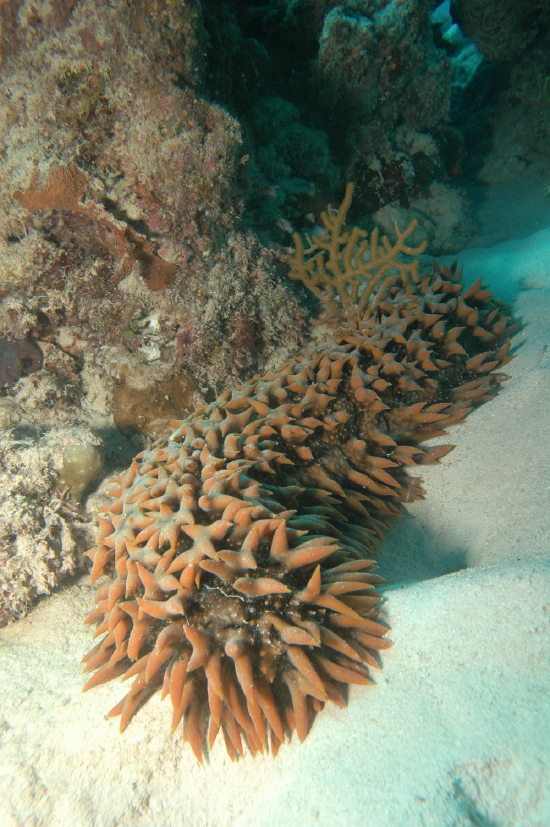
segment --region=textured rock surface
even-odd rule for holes
[[[283,344],[296,347],[300,338],[302,312],[295,298],[277,282],[281,269],[272,252],[264,251],[251,233],[236,231],[242,205],[239,162],[244,155],[240,125],[234,116],[202,95],[204,38],[199,1],[177,6],[153,2],[132,10],[124,0],[77,3],[44,2],[34,11],[12,0],[0,12],[8,57],[0,64],[3,92],[0,96],[0,145],[5,156],[0,175],[0,332],[22,341],[34,336],[49,349],[44,366],[67,381],[81,380],[82,397],[91,406],[99,382],[110,413],[110,368],[125,358],[135,372],[153,366],[171,377],[186,371],[206,391],[217,393],[231,378],[234,382],[248,363],[264,368]]]
[[[60,428],[40,434],[23,419],[0,432],[0,626],[26,614],[37,597],[49,594],[62,582],[82,567],[87,528],[91,528],[91,519],[77,502],[67,495],[59,480],[66,443],[80,443],[88,439],[90,446],[98,439],[85,428]]]
[[[488,59],[505,61],[519,56],[536,37],[541,26],[548,22],[548,12],[544,4],[534,0],[524,0],[520,3],[510,0],[451,0],[451,13],[465,34],[472,39],[481,53]]]

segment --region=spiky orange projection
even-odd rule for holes
[[[111,495],[114,502],[100,513],[96,547],[91,550],[93,583],[100,580],[96,609],[88,618],[103,639],[85,657],[87,671],[95,670],[85,689],[120,676],[134,679],[127,695],[109,714],[120,715],[123,729],[136,708],[158,688],[172,699],[174,729],[183,717],[183,732],[199,761],[221,728],[230,757],[243,754],[245,741],[252,753],[270,746],[274,755],[285,737],[295,730],[302,741],[326,700],[344,706],[346,684],[369,684],[368,667],[378,667],[378,651],[389,646],[385,626],[377,622],[378,582],[370,555],[391,519],[399,514],[398,503],[423,496],[418,479],[407,475],[403,467],[437,462],[452,446],[419,447],[429,439],[446,433],[445,427],[462,421],[471,408],[490,399],[505,375],[493,372],[509,361],[509,337],[517,327],[479,280],[464,292],[455,269],[440,268],[419,277],[417,265],[395,267],[391,282],[391,255],[419,252],[403,245],[407,230],[393,249],[387,240],[360,248],[372,258],[361,268],[357,250],[360,235],[342,230],[352,190],[348,190],[345,209],[325,214],[326,235],[313,240],[308,254],[298,246],[294,275],[317,283],[328,256],[342,275],[343,310],[339,310],[337,283],[326,300],[333,315],[347,323],[322,348],[287,362],[274,371],[221,395],[215,402],[199,410],[136,458]],[[363,293],[353,279],[371,273],[379,285],[354,318],[354,303]],[[382,272],[371,262],[386,249]],[[346,261],[355,271],[351,275],[339,266]]]

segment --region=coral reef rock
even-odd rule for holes
[[[170,366],[175,377],[186,371],[213,396],[229,383],[242,379],[244,365],[265,370],[277,349],[277,360],[285,357],[280,330],[292,331],[288,354],[298,346],[301,309],[296,299],[276,283],[280,269],[272,254],[263,252],[254,235],[236,233],[243,198],[238,179],[243,155],[241,129],[237,119],[204,95],[202,5],[196,0],[182,4],[147,3],[134,6],[123,0],[71,3],[48,0],[35,8],[10,0],[0,8],[0,146],[4,155],[0,177],[0,353],[7,340],[27,343],[27,357],[34,341],[54,352],[66,356],[75,374],[91,369],[107,378],[112,364],[131,353],[137,366],[155,361],[160,373]],[[16,381],[17,365],[7,379],[0,372],[0,382]],[[111,388],[105,385],[102,392],[108,398]]]
[[[382,5],[375,2],[362,3],[360,12],[354,3],[337,4],[326,16],[319,43],[318,70],[326,86],[326,96],[341,95],[352,108],[359,109],[363,116],[386,123],[396,123],[399,117],[408,124],[423,129],[439,122],[449,106],[449,81],[450,65],[443,50],[436,47],[432,35],[427,4],[416,0],[392,1]]]
[[[23,410],[18,411],[12,400],[5,399],[2,406],[6,429],[0,432],[0,626],[25,615],[37,597],[49,594],[68,576],[82,569],[83,557],[90,519],[67,485],[61,488],[58,476],[64,452],[71,451],[67,443],[87,441],[87,448],[98,452],[97,439],[86,427],[58,427],[41,433],[30,423]]]
[[[536,37],[543,19],[548,17],[548,11],[540,0],[465,0],[451,0],[451,14],[465,34],[472,39],[479,51],[490,60],[508,60],[521,54]]]

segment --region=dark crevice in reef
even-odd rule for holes
[[[239,171],[239,183],[246,200],[241,227],[256,231],[264,243],[288,243],[288,228],[305,226],[307,214],[317,213],[323,204],[340,197],[345,156],[340,119],[325,109],[323,93],[315,78],[315,65],[324,16],[324,3],[308,9],[306,3],[296,11],[288,11],[286,2],[252,4],[238,0],[223,3],[207,0],[203,5],[203,23],[207,48],[204,94],[224,107],[239,120],[243,133],[243,156],[247,159]]]
[[[436,185],[457,213],[456,248],[448,249],[453,242],[436,238],[430,251],[437,255],[464,247],[475,231],[470,202],[462,190],[481,170],[494,149],[499,112],[519,98],[524,79],[533,84],[533,66],[544,68],[537,56],[547,52],[549,17],[538,8],[520,20],[526,39],[522,52],[508,53],[501,44],[496,58],[484,57],[481,45],[466,38],[459,28],[461,21],[420,3],[387,3],[322,0],[251,2],[244,0],[203,0],[200,5],[204,68],[197,87],[201,94],[227,109],[240,123],[243,135],[242,158],[237,174],[237,187],[244,203],[240,227],[257,232],[263,244],[288,243],[288,230],[310,230],[325,204],[339,201],[345,180],[357,183],[354,223],[377,224],[376,212],[386,206],[407,210],[420,201],[426,216],[425,233],[434,222],[431,186]],[[491,35],[502,40],[507,34],[505,14]]]
[[[292,17],[283,3],[250,4],[241,0],[220,3],[215,0],[205,0],[203,21],[209,42],[206,73],[208,93],[237,117],[246,117],[255,106],[259,95],[277,94],[297,105],[306,105],[306,88],[311,70],[311,62],[317,56],[323,17],[318,14],[318,26],[312,26],[311,15],[303,12]],[[312,102],[312,115],[316,108]]]

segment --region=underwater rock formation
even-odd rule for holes
[[[337,331],[317,347],[219,396],[213,403],[200,408],[137,457],[111,490],[112,503],[101,510],[96,545],[91,549],[92,581],[98,584],[97,607],[87,619],[101,639],[85,657],[88,688],[122,676],[134,679],[128,692],[109,714],[121,716],[121,730],[136,710],[154,691],[171,697],[174,730],[183,718],[183,734],[200,762],[221,729],[230,758],[271,748],[273,755],[294,730],[302,741],[327,700],[345,706],[347,684],[370,684],[369,669],[379,667],[379,652],[389,646],[386,626],[377,620],[379,597],[372,553],[391,520],[399,515],[399,504],[422,497],[419,479],[406,473],[406,468],[435,463],[453,446],[425,444],[462,420],[472,408],[490,400],[506,376],[497,371],[509,361],[510,336],[516,328],[504,307],[477,281],[465,291],[455,266],[420,274],[417,256],[425,247],[406,244],[415,224],[397,235],[396,242],[344,226],[353,188],[350,184],[340,210],[323,213],[324,234],[313,237],[307,250],[298,235],[290,276],[302,280],[324,304]]]
[[[204,80],[202,9],[198,0],[176,6],[153,2],[132,10],[124,0],[67,4],[49,0],[33,11],[11,0],[2,5],[0,48],[0,145],[4,154],[0,182],[0,334],[25,342],[32,336],[68,354],[76,374],[103,382],[102,395],[112,404],[111,366],[127,356],[136,371],[154,362],[162,373],[169,366],[175,378],[185,371],[213,396],[228,381],[237,381],[244,362],[264,368],[281,348],[280,332],[286,332],[290,349],[299,346],[302,311],[296,299],[276,283],[280,267],[272,254],[263,251],[253,235],[235,231],[242,203],[237,181],[242,154],[240,125],[234,117],[200,93]],[[95,392],[85,380],[80,389],[83,398]],[[154,315],[155,331],[145,322]]]
[[[363,120],[385,128],[400,121],[419,129],[426,129],[439,123],[448,111],[450,100],[450,66],[444,51],[435,45],[430,25],[428,4],[416,0],[396,1],[382,4],[374,2],[362,3],[360,12],[354,3],[339,4],[327,14],[319,43],[318,70],[322,78],[329,100],[331,93],[343,96],[349,106],[361,113]]]
[[[0,432],[0,627],[25,615],[39,596],[51,594],[58,585],[83,568],[83,552],[89,539],[90,518],[67,484],[61,485],[59,478],[64,453],[70,443],[87,441],[89,449],[96,452],[101,450],[91,442],[98,439],[85,427],[59,427],[38,434],[24,411],[16,409],[13,400],[6,399],[0,419],[4,420]],[[8,402],[12,407],[11,416],[6,416]]]
[[[549,19],[548,11],[539,0],[464,0],[451,0],[451,14],[464,33],[473,40],[477,48],[487,59],[506,61],[520,55],[537,36],[543,18]]]

